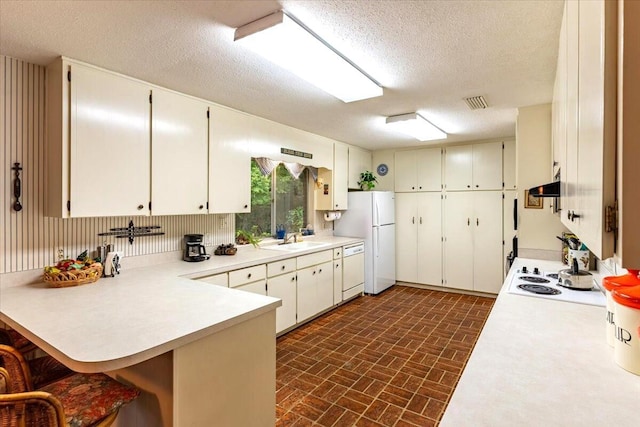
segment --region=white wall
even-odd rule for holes
[[[519,231],[519,250],[533,249],[560,251],[562,243],[554,237],[567,229],[561,224],[559,215],[553,213],[551,206],[551,199],[543,199],[544,209],[524,209],[524,194],[526,189],[551,182],[552,178],[551,103],[519,108],[516,129],[516,170],[518,193]]]
[[[373,152],[372,161],[372,171],[377,178],[378,184],[375,189],[381,191],[394,191],[394,187],[395,183],[394,179],[395,173],[395,167],[394,156],[395,150],[381,150]],[[386,164],[389,170],[386,176],[380,176],[377,172],[378,165],[383,163]]]

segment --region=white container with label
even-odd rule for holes
[[[639,270],[635,270],[629,269],[627,274],[618,276],[608,276],[603,278],[602,284],[605,289],[607,302],[606,305],[607,310],[606,319],[606,340],[608,345],[612,347],[614,346],[616,330],[615,309],[615,303],[612,296],[613,290],[626,287],[640,286]]]
[[[614,352],[614,359],[617,364],[624,369],[637,375],[640,375],[640,286],[630,287],[619,288],[612,291],[612,296],[614,301],[615,319]]]

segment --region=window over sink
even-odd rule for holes
[[[283,228],[288,232],[298,231],[307,224],[310,184],[310,170],[302,165],[296,164],[287,164],[266,159],[257,159],[253,158],[251,164],[251,213],[236,213],[236,231],[241,230],[248,231],[258,237],[276,237],[276,230]],[[297,179],[293,174],[298,174]]]

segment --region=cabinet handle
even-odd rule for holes
[[[284,270],[286,268],[285,265],[282,265],[281,269]]]
[[[315,269],[312,274],[313,275],[317,274],[316,273]]]
[[[339,264],[336,264],[336,268],[339,268]]]
[[[422,189],[422,186],[419,186],[419,189]]]
[[[199,205],[199,209],[202,210],[204,207],[204,205]]]
[[[415,217],[412,217],[412,224],[415,224]]]
[[[472,186],[468,185],[467,184],[467,188],[470,188]]]
[[[419,220],[419,224],[422,224],[422,217],[420,217]]]
[[[251,278],[252,274],[250,272],[247,276],[248,279]]]
[[[479,188],[479,185],[477,184],[474,186],[477,188]]]
[[[248,208],[248,206],[246,203],[244,206],[244,209]]]
[[[412,188],[412,190],[416,188],[414,186],[410,187]]]
[[[479,220],[477,217],[476,221],[476,225],[479,226]]]
[[[145,207],[141,204],[137,206],[138,211],[139,210],[141,210]]]
[[[573,223],[574,219],[579,218],[582,216],[580,215],[575,213],[575,211],[568,211],[568,219],[572,221]]]
[[[296,280],[295,276],[294,277],[293,276],[291,280],[292,282]]]
[[[467,223],[468,226],[470,226],[470,218],[468,218]]]

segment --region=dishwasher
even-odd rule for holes
[[[364,292],[364,270],[365,264],[364,245],[363,243],[345,247],[343,251],[343,301],[354,297],[360,295]]]

